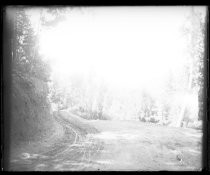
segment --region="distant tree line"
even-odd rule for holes
[[[204,74],[203,69],[205,42],[204,44],[205,32],[205,20],[200,13],[196,11],[192,8],[192,9],[186,20],[186,22],[183,26],[183,35],[188,43],[185,50],[188,50],[187,62],[183,66],[182,75],[178,77],[175,72],[170,72],[166,79],[163,91],[158,98],[145,90],[134,95],[130,95],[118,96],[116,92],[112,92],[103,80],[98,81],[96,75],[91,72],[88,78],[77,75],[69,77],[69,83],[65,87],[61,87],[58,80],[54,80],[52,86],[51,97],[52,103],[58,104],[57,106],[57,110],[62,109],[68,109],[87,119],[100,119],[104,120],[111,119],[130,119],[139,120],[143,122],[150,122],[165,125],[170,125],[180,127],[202,119],[202,101],[203,79]]]

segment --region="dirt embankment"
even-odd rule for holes
[[[47,98],[49,91],[47,83],[41,80],[34,77],[22,77],[18,75],[13,75],[12,84],[11,110],[10,131],[10,140],[12,145],[17,145],[22,142],[36,142],[44,140],[54,135],[60,135],[61,131],[63,127],[63,122],[61,125],[56,118],[50,111],[50,105]],[[67,121],[68,119],[68,125],[75,129],[83,135],[91,132],[95,132],[97,131],[87,126],[84,121],[77,116],[66,111],[61,111],[54,114],[60,117]]]
[[[13,129],[19,132],[15,133],[13,131],[12,139],[16,135],[21,140],[13,140],[10,151],[11,155],[11,159],[15,159],[25,152],[25,153],[36,154],[48,152],[52,152],[52,154],[56,154],[56,152],[66,148],[66,145],[72,145],[84,140],[87,134],[94,133],[99,133],[92,125],[88,123],[88,121],[77,116],[64,110],[58,112],[54,112],[49,121],[45,118],[39,121],[39,118],[35,119],[31,115],[32,119],[24,120],[24,115],[19,122],[21,126],[27,125],[23,128],[15,127],[13,124]],[[30,133],[20,134],[23,132],[25,132],[29,129],[34,136],[30,135]],[[37,127],[39,128],[40,126],[45,127],[40,129],[37,134]],[[46,131],[46,125],[52,130]],[[24,107],[20,105],[20,110],[24,110]],[[51,128],[47,125],[47,124],[51,124]],[[39,123],[42,122],[48,122],[46,123]],[[62,146],[61,142],[63,144],[63,148]]]
[[[17,76],[14,76],[12,82],[11,107],[10,130],[10,139],[11,143],[16,145],[22,142],[29,142],[38,141],[42,139],[50,136],[54,132],[56,128],[56,124],[50,112],[50,108],[46,95],[48,90],[47,83],[35,78],[31,78],[27,80]]]
[[[58,112],[57,111],[56,116],[61,117],[63,122],[67,122],[65,123],[81,135],[84,136],[88,134],[91,134],[98,133],[98,131],[94,126],[90,124],[88,120],[82,118],[66,110],[62,110]]]
[[[64,162],[68,159],[68,161],[76,161],[76,165],[83,160],[89,161],[90,155],[94,154],[94,155],[98,154],[99,150],[102,149],[101,144],[95,141],[88,137],[88,134],[94,134],[98,132],[94,127],[85,120],[81,118],[66,111],[60,111],[58,112],[54,112],[53,118],[56,123],[57,128],[55,130],[56,132],[48,138],[43,140],[31,142],[30,144],[25,144],[26,142],[20,146],[13,149],[13,153],[10,159],[10,164],[9,169],[12,171],[17,171],[40,170],[43,168],[46,170],[57,170],[57,165]],[[43,166],[45,167],[38,167]]]

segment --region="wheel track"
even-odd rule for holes
[[[62,160],[70,160],[69,157],[71,157],[71,160],[77,159],[78,155],[78,154],[82,153],[80,157],[81,157],[78,161],[78,163],[82,163],[87,162],[85,163],[90,164],[91,162],[91,156],[97,154],[98,154],[101,149],[101,143],[99,143],[94,139],[91,137],[86,137],[78,132],[72,125],[69,121],[61,117],[56,116],[55,118],[57,122],[59,122],[64,128],[65,131],[64,138],[67,134],[68,136],[68,130],[71,130],[74,135],[74,142],[69,145],[68,145],[61,150],[55,155],[50,158],[53,159],[61,157],[62,157]],[[86,168],[82,164],[78,166],[79,169],[83,169]],[[75,146],[76,148],[73,147]]]
[[[54,144],[50,146],[49,150],[45,152],[40,153],[37,158],[30,158],[26,160],[21,159],[16,163],[14,165],[14,169],[33,170],[38,171],[39,169],[46,171],[56,170],[60,170],[60,168],[65,167],[65,170],[83,170],[95,164],[96,164],[93,159],[94,155],[99,154],[101,147],[102,143],[92,137],[87,136],[87,134],[83,128],[76,129],[68,120],[59,115],[54,115],[55,120],[62,126],[64,130],[64,134],[62,138],[55,140]]]

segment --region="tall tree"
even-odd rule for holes
[[[23,7],[11,7],[6,10],[11,13],[13,26],[11,29],[12,36],[11,39],[11,44],[12,46],[10,51],[12,56],[11,63],[11,79],[12,77],[11,86],[11,96],[12,94],[11,109],[12,114],[11,117],[11,123],[13,140],[25,139],[26,140],[34,138],[36,136],[38,139],[38,135],[44,133],[41,131],[47,130],[50,132],[52,128],[52,119],[50,115],[50,107],[47,95],[48,95],[49,91],[48,85],[50,70],[47,63],[43,61],[38,53],[37,40],[37,35],[36,35],[28,15],[26,14],[27,9]],[[49,122],[43,122],[47,120]]]
[[[202,13],[198,12],[194,7],[191,7],[191,11],[189,16],[187,20],[188,20],[186,24],[188,24],[184,29],[185,35],[187,39],[188,43],[188,51],[189,55],[188,56],[188,64],[186,68],[188,68],[186,70],[188,74],[188,81],[186,89],[186,93],[190,93],[194,91],[197,91],[202,88],[202,80],[203,74],[202,70],[203,70],[204,50],[204,42],[205,32],[204,34],[205,28],[205,20],[203,20]],[[186,110],[187,104],[186,105],[187,100],[182,100],[184,101],[179,115],[175,125],[176,127],[180,127]]]

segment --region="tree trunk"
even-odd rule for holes
[[[184,97],[184,103],[182,107],[177,121],[176,122],[175,127],[181,127],[181,124],[183,120],[185,111],[187,106],[187,97],[188,96]],[[190,67],[190,72],[189,79],[188,83],[187,92],[191,92],[192,88],[193,73],[193,64],[191,60]]]
[[[195,56],[194,55],[192,51],[190,54],[190,67],[189,74],[188,85],[186,93],[187,92],[191,92],[192,88],[193,74],[193,61]],[[181,109],[180,114],[178,117],[178,119],[175,124],[175,127],[181,127],[181,123],[182,123],[184,117],[184,113],[187,106],[187,96],[184,100],[184,103]],[[190,43],[191,43],[190,45],[191,49],[194,49],[195,40],[193,34],[193,32],[190,35]],[[194,10],[192,6],[191,13],[192,17],[191,22],[191,26],[193,31],[194,24],[194,19],[195,21],[194,16]]]
[[[182,107],[177,121],[176,122],[175,127],[181,127],[181,124],[183,120],[185,112],[187,105],[187,99],[186,99],[187,97],[188,96],[184,97],[184,103]],[[190,73],[188,85],[187,92],[190,92],[192,88],[192,83],[193,75],[192,77],[193,71],[193,66],[191,62],[190,69]]]

